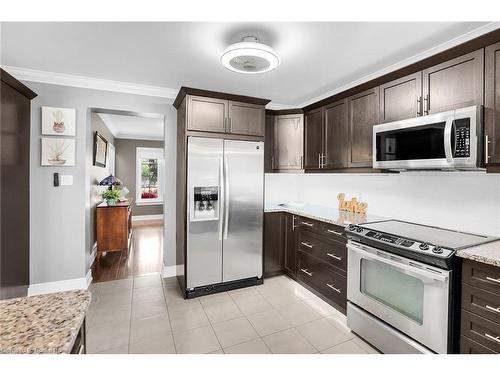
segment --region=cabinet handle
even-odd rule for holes
[[[232,119],[230,118],[228,118],[228,128],[229,128],[228,132],[231,133],[232,129]]]
[[[489,339],[498,343],[500,343],[500,336],[496,336],[496,337],[491,335],[487,333],[484,333],[484,336]]]
[[[497,308],[487,305],[486,304],[485,308],[491,311],[498,313],[500,313],[500,307]]]
[[[300,168],[303,169],[304,169],[303,156],[300,156]]]
[[[303,222],[302,220],[301,224],[311,227],[315,226],[314,225],[314,224],[307,222]]]
[[[308,271],[307,269],[301,269],[301,271],[309,276],[313,276],[313,273]]]
[[[430,106],[430,99],[429,94],[426,94],[425,98],[424,99],[425,104],[426,102],[425,107],[425,112],[424,110],[425,115],[428,115],[429,114]]]
[[[489,140],[489,136],[487,135],[485,135],[485,164],[487,164],[489,159],[490,159],[489,152],[489,145],[490,141]]]
[[[80,346],[77,354],[80,355],[83,353],[84,349],[84,345],[83,344],[81,345]]]
[[[417,100],[417,113],[416,111],[417,116],[422,116],[422,96],[419,96]]]
[[[224,131],[227,132],[228,130],[228,119],[226,116],[224,119]]]
[[[342,233],[340,232],[328,229],[327,232],[330,233],[340,236],[342,236]]]
[[[500,284],[500,279],[490,278],[492,277],[486,277],[486,280],[494,282]]]
[[[333,285],[326,283],[326,287],[327,286],[331,289],[335,291],[340,294],[341,294],[341,290],[334,287]]]
[[[342,258],[337,256],[336,255],[331,253],[327,253],[326,255],[340,261],[342,260]]]
[[[314,246],[306,242],[301,242],[301,244],[309,248],[313,248]]]
[[[294,214],[292,217],[292,228],[294,232],[296,228],[297,227],[296,222],[296,217]]]
[[[318,153],[318,168],[321,168],[322,166],[321,157],[321,153]]]

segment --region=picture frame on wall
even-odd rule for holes
[[[76,135],[76,109],[42,106],[42,135],[74,136]]]
[[[41,140],[41,166],[63,167],[74,166],[75,164],[75,139],[67,138],[43,137]]]
[[[108,144],[107,140],[100,134],[96,131],[94,135],[94,143],[93,162],[93,166],[106,167],[107,152]]]

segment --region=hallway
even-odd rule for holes
[[[164,229],[162,220],[150,220],[146,221],[139,221],[133,222],[132,242],[129,257],[126,259],[123,252],[109,252],[102,256],[99,263],[95,262],[92,267],[92,271],[93,283],[123,279],[129,278],[135,276],[161,272],[162,264],[163,239]]]

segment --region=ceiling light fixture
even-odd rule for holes
[[[278,55],[273,48],[267,45],[260,43],[258,38],[251,36],[243,37],[241,42],[228,46],[220,56],[220,63],[228,69],[235,72],[247,74],[255,74],[267,72],[273,70],[281,63]]]

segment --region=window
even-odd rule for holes
[[[146,148],[138,147],[136,153],[136,204],[161,204],[163,201],[163,181],[164,153],[163,149],[157,148]]]

